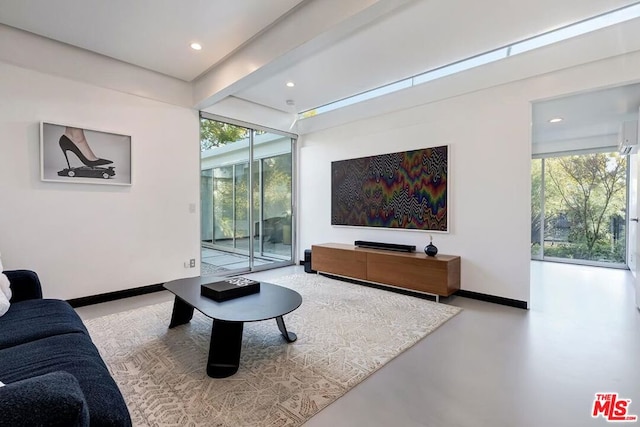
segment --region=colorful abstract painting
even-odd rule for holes
[[[438,231],[448,231],[448,205],[447,201],[448,161],[448,146],[441,146],[416,150],[332,162],[332,198],[331,221],[332,225],[399,228]]]

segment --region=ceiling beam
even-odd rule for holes
[[[193,92],[194,107],[204,109],[294,64],[311,54],[319,51],[337,42],[360,28],[377,20],[396,9],[415,0],[312,0],[303,3],[283,18],[212,69],[194,81]]]

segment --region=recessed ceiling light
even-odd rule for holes
[[[286,83],[286,86],[289,87],[294,87],[295,85],[295,83],[291,81],[290,81]]]
[[[201,50],[202,48],[202,46],[198,43],[195,42],[190,44],[190,47],[195,50]]]
[[[563,121],[563,118],[559,117],[555,117],[557,118],[553,118],[549,120],[549,123],[558,123]]]

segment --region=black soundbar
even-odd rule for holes
[[[417,246],[408,245],[396,244],[376,242],[364,241],[358,240],[354,242],[354,245],[359,247],[368,248],[387,250],[406,252],[415,252]]]

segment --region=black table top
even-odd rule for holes
[[[264,282],[260,282],[260,292],[220,302],[201,295],[201,284],[207,284],[226,279],[222,277],[194,277],[171,281],[164,284],[165,288],[204,314],[212,319],[233,322],[248,322],[265,320],[284,315],[298,308],[302,302],[302,296],[295,291],[284,287]]]

